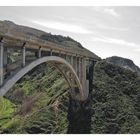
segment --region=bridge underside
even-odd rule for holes
[[[88,96],[89,92],[89,84],[91,84],[89,73],[89,69],[94,66],[93,59],[92,61],[88,60],[87,59],[76,54],[72,54],[67,52],[54,49],[47,49],[45,50],[41,48],[41,46],[38,47],[38,49],[28,46],[28,48],[25,42],[21,47],[19,44],[19,46],[1,41],[0,44],[0,96],[2,96],[21,78],[27,73],[35,67],[45,62],[53,64],[63,75],[67,82],[70,88],[71,92],[71,96],[73,99],[80,100],[86,100]]]

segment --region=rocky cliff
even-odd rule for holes
[[[116,56],[111,56],[113,57],[106,58],[106,61],[109,63],[122,67],[126,69],[128,69],[132,71],[138,73],[136,74],[140,75],[140,68],[139,67],[135,65],[133,61],[129,59]]]

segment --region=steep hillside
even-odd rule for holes
[[[63,77],[51,64],[47,64],[45,63],[35,68],[27,74],[15,84],[13,88],[2,98],[0,98],[0,133],[42,133],[46,134],[59,133],[90,133],[94,134],[101,133],[140,133],[140,85],[139,68],[130,60],[118,57],[112,57],[105,60],[98,61],[95,65],[93,73],[94,77],[92,87],[93,91],[89,94],[89,98],[85,101],[76,101],[71,99],[69,91],[68,86]],[[0,21],[0,34],[14,35],[29,38],[39,39],[48,41],[63,45],[66,47],[81,48],[85,52],[89,51],[85,49],[77,42],[70,38],[57,35],[53,35],[38,30],[23,26],[17,25],[11,22],[7,21]],[[14,59],[13,55],[10,59]]]
[[[67,116],[69,100],[69,95],[68,86],[65,81],[61,74],[53,67],[52,66],[45,63],[34,69],[22,78],[4,97],[0,99],[0,133],[67,133],[68,123]]]
[[[42,31],[29,27],[15,24],[14,22],[5,20],[6,21],[0,21],[0,33],[6,34],[13,35],[17,36],[18,35],[22,37],[37,38],[48,41],[53,42],[59,44],[66,45],[66,46],[70,44],[71,43],[73,44],[71,45],[76,45],[78,47],[83,48],[81,44],[78,42],[69,37],[65,37],[60,35],[52,35],[51,33],[47,33],[43,31]]]
[[[139,76],[140,74],[140,68],[139,67],[135,65],[133,61],[129,59],[116,56],[111,56],[113,57],[106,58],[106,61],[112,64],[122,67],[126,69],[128,69],[134,72],[137,72]]]
[[[54,35],[50,33],[45,32],[40,30],[25,26],[15,24],[14,22],[5,20],[6,21],[0,21],[0,37],[4,35],[12,36],[13,37],[17,37],[26,40],[31,41],[29,40],[40,42],[51,44],[58,47],[67,47],[73,50],[78,50],[79,52],[83,52],[88,55],[90,56],[94,56],[94,58],[99,59],[100,59],[97,55],[92,52],[91,52],[85,48],[78,42],[68,36],[67,37],[60,35]]]
[[[129,70],[110,64],[109,64],[104,61],[100,61],[102,62],[98,62],[95,66],[94,76],[93,87],[93,91],[91,94],[92,98],[91,96],[92,102],[91,100],[92,108],[92,114],[91,129],[91,133],[140,133],[140,103],[139,105],[140,99],[140,79],[137,75],[137,74]]]
[[[67,133],[90,133],[94,134],[101,133],[140,133],[140,104],[139,106],[140,98],[140,79],[137,74],[129,70],[110,64],[103,60],[96,63],[94,70],[93,91],[91,92],[88,100],[84,102],[72,101],[69,97],[68,87],[65,81],[61,75],[51,65],[49,66],[45,64],[41,65],[26,75],[7,93],[5,97],[0,100],[0,133]]]

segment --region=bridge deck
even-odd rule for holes
[[[61,54],[67,54],[75,56],[84,57],[87,59],[94,60],[99,60],[100,58],[88,50],[87,49],[73,48],[63,46],[58,44],[43,40],[35,38],[36,39],[32,38],[28,38],[28,39],[21,37],[17,37],[9,35],[4,35],[0,34],[0,37],[3,38],[3,41],[8,48],[9,43],[11,47],[12,46],[17,47],[22,47],[23,43],[26,43],[26,48],[33,49],[38,49],[40,46],[42,51],[48,51],[53,50],[53,52],[61,52]]]

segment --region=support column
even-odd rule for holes
[[[7,63],[8,59],[8,53],[7,55],[8,51],[7,53],[7,47],[5,47],[4,50],[4,67],[6,70],[7,72],[7,64],[8,62]]]
[[[92,83],[93,85],[94,79],[94,68],[96,61],[92,61],[90,62],[89,71],[89,75],[90,73],[89,80],[89,93],[93,90]]]
[[[4,85],[3,84],[4,77],[4,73],[3,66],[4,66],[3,61],[4,53],[4,49],[2,40],[1,39],[0,46],[0,86]]]
[[[73,66],[73,56],[69,56],[71,57],[70,60],[71,65]]]
[[[75,70],[77,75],[78,73],[78,68],[77,63],[78,59],[79,58],[75,57]]]
[[[64,58],[66,61],[67,57],[67,53],[66,52]]]
[[[80,57],[79,59],[79,78],[82,85],[82,61]]]
[[[61,51],[59,51],[59,57],[61,57]]]
[[[51,48],[50,52],[50,56],[52,56],[52,52],[53,53]]]
[[[66,61],[69,62],[69,58],[67,57],[69,57],[67,53],[66,57]]]
[[[77,57],[77,74],[79,78],[79,70],[80,72],[79,65],[79,57]]]
[[[22,49],[22,67],[24,67],[26,63],[26,49],[25,44],[24,42]]]
[[[41,47],[40,45],[38,52],[38,58],[41,58]]]
[[[83,91],[86,98],[88,95],[87,85],[86,74],[86,61],[83,57],[82,60],[82,83]]]
[[[85,79],[84,78],[84,69],[83,66],[84,68],[83,64],[84,66],[83,59],[82,57],[81,60],[81,79],[82,87]]]

